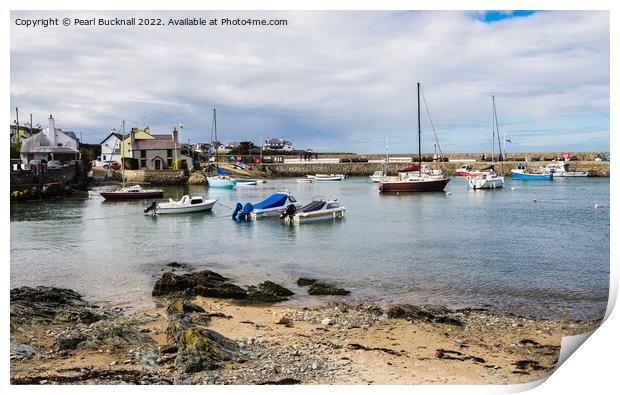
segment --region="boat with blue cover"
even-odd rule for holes
[[[238,202],[232,214],[232,218],[238,220],[256,219],[256,218],[272,216],[277,216],[283,213],[290,205],[294,205],[296,207],[300,207],[301,205],[288,191],[279,191],[259,203],[253,204],[248,202],[244,205]]]
[[[526,164],[519,163],[516,169],[511,169],[512,178],[522,180],[553,180],[554,172],[552,168],[548,173],[532,173],[528,171]]]

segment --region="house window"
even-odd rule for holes
[[[172,159],[167,159],[167,167],[172,167],[172,163],[173,163]]]
[[[142,158],[146,158],[146,150],[140,150],[140,157]]]
[[[140,166],[141,168],[145,168],[146,166],[146,159],[141,159],[140,162]]]
[[[167,151],[167,157],[172,157],[173,155],[173,150],[169,149]]]
[[[103,160],[106,160],[107,159],[105,154],[103,157]]]

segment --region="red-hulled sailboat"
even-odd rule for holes
[[[122,188],[119,190],[107,192],[101,192],[100,195],[107,201],[113,201],[134,200],[139,199],[162,198],[163,196],[163,191],[158,189],[143,189],[140,185],[136,185],[129,187],[125,187],[125,179],[124,175],[125,161],[123,160],[124,154],[124,131],[125,121],[122,121],[122,131],[121,135],[122,137],[121,144],[123,144],[121,149],[122,183]]]
[[[395,177],[390,177],[380,182],[379,187],[379,192],[440,192],[444,190],[450,179],[442,174],[436,174],[433,172],[423,171],[421,152],[421,132],[420,109],[420,83],[417,83],[417,92],[418,132],[418,164],[405,169]]]

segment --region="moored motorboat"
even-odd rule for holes
[[[328,174],[330,175],[324,174],[319,174],[315,175],[314,181],[318,182],[327,181],[341,181],[345,179],[347,175],[341,174]]]
[[[495,172],[484,172],[480,175],[476,176],[467,176],[467,180],[469,187],[475,190],[478,189],[496,189],[504,187],[504,176],[497,175]]]
[[[377,170],[370,176],[368,177],[370,178],[372,182],[377,183],[381,182],[382,180],[386,178],[387,174],[382,170]]]
[[[470,164],[464,164],[456,170],[456,175],[461,176],[467,177],[468,176],[478,176],[483,174],[481,173],[483,172],[474,170],[472,165]]]
[[[297,179],[296,182],[299,183],[311,183],[315,180],[313,179],[307,178],[303,178],[301,179]]]
[[[589,171],[574,171],[569,169],[569,164],[562,162],[558,162],[556,163],[550,163],[545,166],[541,168],[541,173],[546,174],[550,174],[553,170],[553,177],[589,177],[593,174]]]
[[[524,164],[518,164],[516,169],[511,169],[511,174],[513,179],[526,180],[553,180],[554,174],[553,168],[547,173],[532,173],[527,170],[527,166]]]
[[[216,188],[232,188],[236,186],[237,184],[237,180],[233,178],[231,178],[227,176],[209,176],[211,177],[207,177],[207,182],[209,187]]]
[[[133,200],[140,199],[155,198],[159,198],[163,197],[163,191],[158,189],[144,189],[139,185],[136,185],[128,187],[115,191],[107,192],[101,192],[100,195],[107,201]]]
[[[238,220],[254,219],[263,217],[274,216],[278,216],[283,212],[291,205],[298,207],[302,205],[287,191],[281,191],[272,195],[266,199],[258,203],[254,204],[248,202],[244,205],[238,202],[232,214],[232,218]]]
[[[155,202],[144,210],[145,214],[151,212],[155,214],[168,214],[187,213],[211,210],[217,201],[216,199],[206,199],[201,196],[193,196],[188,194],[183,196],[178,202],[171,199],[167,202]]]
[[[310,203],[300,208],[292,204],[288,206],[285,212],[280,215],[286,223],[295,224],[327,220],[331,220],[343,218],[346,210],[347,209],[336,200],[328,200],[323,197],[314,197]]]
[[[246,185],[257,185],[257,180],[255,179],[236,179],[237,183],[237,186]]]

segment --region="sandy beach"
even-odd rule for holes
[[[395,305],[383,310],[368,302],[342,303],[335,297],[315,307],[301,307],[278,303],[258,302],[245,298],[216,297],[174,292],[156,298],[157,308],[126,313],[92,305],[71,291],[45,287],[35,288],[22,287],[11,291],[11,380],[12,384],[117,383],[154,384],[500,384],[524,383],[541,379],[551,374],[559,356],[561,337],[593,330],[600,322],[562,322],[493,314],[480,310],[451,311],[442,307]],[[207,290],[204,285],[198,293],[207,294],[236,291],[235,286],[223,280]],[[253,290],[264,300],[270,289],[260,285]],[[172,275],[177,284],[188,277]],[[274,296],[280,288],[273,288]]]

